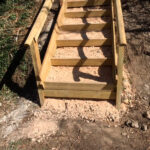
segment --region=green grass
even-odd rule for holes
[[[30,27],[31,24],[34,16],[35,16],[36,11],[38,8],[34,0],[2,0],[4,1],[0,1],[0,81],[1,81],[13,59],[15,55],[18,51],[21,44],[27,32],[27,27]],[[14,74],[15,78],[18,74],[20,79],[25,81],[27,77],[29,68],[31,68],[31,62],[32,64],[30,57],[29,52],[27,52],[24,57],[20,64],[16,70],[15,72],[16,76]],[[4,94],[4,91],[8,92],[8,87],[4,86],[2,91],[0,91],[0,94]],[[18,82],[15,79],[14,80],[14,82]]]

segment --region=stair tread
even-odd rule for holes
[[[112,67],[110,66],[91,67],[65,67],[59,66],[57,67],[51,66],[50,70],[46,79],[46,82],[59,82],[76,83],[98,83],[103,82],[112,83]]]
[[[111,31],[109,30],[104,30],[102,31],[93,31],[85,32],[87,31],[83,32],[72,32],[62,31],[60,32],[57,40],[85,40],[96,39],[100,40],[101,39],[106,39],[111,38]]]
[[[97,6],[93,7],[94,6],[90,7],[83,7],[71,8],[67,8],[66,12],[78,12],[81,11],[79,12],[86,11],[98,11],[110,9],[110,6]]]
[[[111,18],[109,17],[92,17],[88,18],[65,18],[64,23],[62,24],[66,25],[70,25],[85,24],[100,24],[107,23],[111,21]]]
[[[52,57],[55,58],[65,58],[63,59],[69,58],[67,59],[72,58],[88,59],[93,58],[112,58],[112,49],[113,48],[109,47],[105,46],[107,47],[61,47],[56,49],[56,52],[54,56]]]

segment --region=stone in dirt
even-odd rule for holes
[[[123,102],[123,103],[128,105],[130,101],[127,99],[126,98]]]
[[[143,115],[145,118],[150,119],[150,111],[146,111]]]
[[[139,123],[136,121],[132,121],[131,127],[134,128],[139,128]]]
[[[133,121],[129,120],[125,122],[125,125],[129,127],[135,128],[139,128],[139,124],[138,121],[134,121],[133,119]]]
[[[142,124],[141,129],[144,131],[146,131],[148,128],[146,124]]]
[[[125,124],[127,127],[131,127],[132,121],[131,120],[127,120],[125,123]]]
[[[123,136],[127,136],[127,133],[123,132],[122,134]]]

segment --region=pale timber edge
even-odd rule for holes
[[[99,1],[95,0],[88,0],[90,1],[84,0],[79,0],[81,1],[77,0],[79,1],[68,1],[67,3],[68,7],[77,7],[90,6],[94,6],[105,5],[109,5],[110,4],[110,0],[103,0]]]
[[[45,1],[39,13],[33,26],[26,41],[25,40],[25,45],[29,45],[30,46],[34,38],[35,38],[36,42],[41,32],[43,27],[48,15],[48,13],[52,6],[52,2],[53,4],[54,0],[45,0]]]
[[[114,4],[115,3],[116,16],[117,26],[119,37],[119,43],[121,46],[125,46],[127,44],[126,39],[125,31],[123,17],[122,10],[121,1],[119,0],[115,0]]]
[[[111,91],[87,91],[71,90],[44,90],[44,93],[45,97],[49,97],[62,98],[76,98],[83,99],[81,98],[90,99],[115,99],[116,97],[116,93]]]
[[[86,90],[84,91],[89,90],[93,91],[106,90],[115,90],[115,87],[117,87],[113,84],[105,82],[95,83],[76,83],[70,82],[72,83],[66,82],[45,82],[43,83],[44,85],[44,89],[47,90]]]
[[[108,65],[112,65],[112,61],[113,62],[111,58],[89,58],[85,59],[75,58],[64,58],[66,59],[60,58],[52,58],[51,61],[51,65],[54,66],[82,66],[80,65],[85,66],[93,66]]]
[[[102,10],[98,11],[83,11],[71,12],[67,12],[65,13],[65,17],[70,18],[74,18],[89,17],[99,17],[106,16],[110,16],[111,12],[108,10]]]

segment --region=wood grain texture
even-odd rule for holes
[[[117,28],[118,32],[119,36],[118,34],[119,38],[119,43],[121,46],[125,46],[127,44],[126,39],[125,31],[123,17],[122,10],[121,1],[119,0],[115,0],[115,6],[116,14]]]
[[[116,96],[115,92],[109,91],[87,91],[71,90],[44,90],[44,93],[45,97],[49,97],[62,98],[78,98],[83,99],[81,98],[90,99],[114,99],[116,98],[115,94]]]
[[[31,54],[32,58],[32,61],[34,69],[35,75],[37,79],[39,78],[39,74],[41,69],[41,63],[40,54],[38,46],[38,43],[34,40],[36,39],[34,39],[31,44],[30,47]]]
[[[89,40],[57,40],[57,46],[60,47],[64,46],[65,47],[70,46],[68,47],[75,46],[86,46],[84,47],[89,46],[100,46],[105,45],[110,46],[112,44],[111,39],[99,39],[101,40],[96,39],[93,39]]]
[[[57,21],[58,27],[60,27],[63,23],[64,18],[65,20],[65,14],[67,7],[67,0],[63,0],[60,12],[59,13]]]
[[[79,90],[85,91],[83,90],[87,91],[89,90],[93,91],[106,90],[113,90],[115,89],[115,85],[113,84],[108,84],[107,82],[95,83],[91,84],[93,83],[71,83],[67,82],[69,83],[65,82],[44,82],[44,89],[47,90],[55,90],[53,89],[58,90],[77,90],[81,91]]]
[[[117,88],[116,101],[116,105],[118,109],[120,108],[121,100],[122,86],[123,71],[123,67],[124,55],[124,46],[119,46],[118,49],[118,67],[117,65],[118,75]]]
[[[113,67],[113,78],[115,83],[117,79],[116,80],[117,71],[118,57],[117,51],[117,47],[116,43],[117,45],[116,34],[116,25],[115,18],[115,14],[114,9],[115,11],[114,2],[115,1],[111,0],[111,4],[112,18],[112,44],[113,56],[114,60]]]
[[[63,3],[61,9],[59,13],[58,18],[53,31],[50,41],[48,45],[48,47],[45,55],[44,58],[42,65],[41,71],[40,74],[40,78],[43,82],[44,81],[47,75],[48,71],[48,69],[51,65],[51,58],[55,53],[57,45],[57,44],[56,40],[58,35],[59,29],[59,25],[61,25],[61,22],[62,24],[64,17],[63,19],[63,15],[67,7],[67,5],[66,1],[63,1]]]
[[[47,18],[48,14],[49,11],[52,6],[52,4],[54,0],[45,0],[45,1],[39,13],[33,26],[26,41],[25,40],[25,45],[29,45],[30,46],[34,38],[35,38],[36,42],[40,34],[45,22]]]
[[[40,81],[39,76],[41,68],[41,62],[40,55],[39,51],[38,44],[35,40],[36,39],[34,39],[31,44],[30,47],[32,59],[34,69],[34,73],[35,72],[37,87]],[[41,107],[44,103],[44,94],[42,89],[38,89],[38,91],[40,102]]]
[[[68,0],[68,5],[67,3],[68,7],[77,7],[90,6],[94,6],[105,5],[109,5],[110,4],[110,0],[98,0],[100,1],[96,0],[78,0],[74,1],[72,0]]]
[[[102,10],[98,11],[85,11],[71,12],[67,12],[65,13],[65,17],[72,18],[77,18],[82,17],[80,18],[87,17],[97,17],[106,16],[110,16],[111,12],[108,10]]]
[[[101,24],[84,24],[70,25],[63,25],[59,28],[62,30],[67,31],[78,31],[76,32],[83,31],[100,31],[104,29],[107,29],[111,27],[111,23],[103,23]]]
[[[52,34],[52,36],[49,43],[46,53],[44,57],[44,58],[41,69],[40,73],[40,77],[41,81],[44,81],[47,75],[49,67],[51,66],[51,58],[54,54],[56,49],[56,41],[57,35],[56,31],[57,25],[56,25]]]
[[[111,58],[102,58],[96,59],[92,58],[94,59],[90,58],[86,59],[75,58],[71,58],[67,59],[69,58],[64,59],[58,58],[58,59],[56,58],[52,58],[51,61],[51,65],[54,66],[93,66],[108,65],[112,65],[112,61],[113,62]]]

